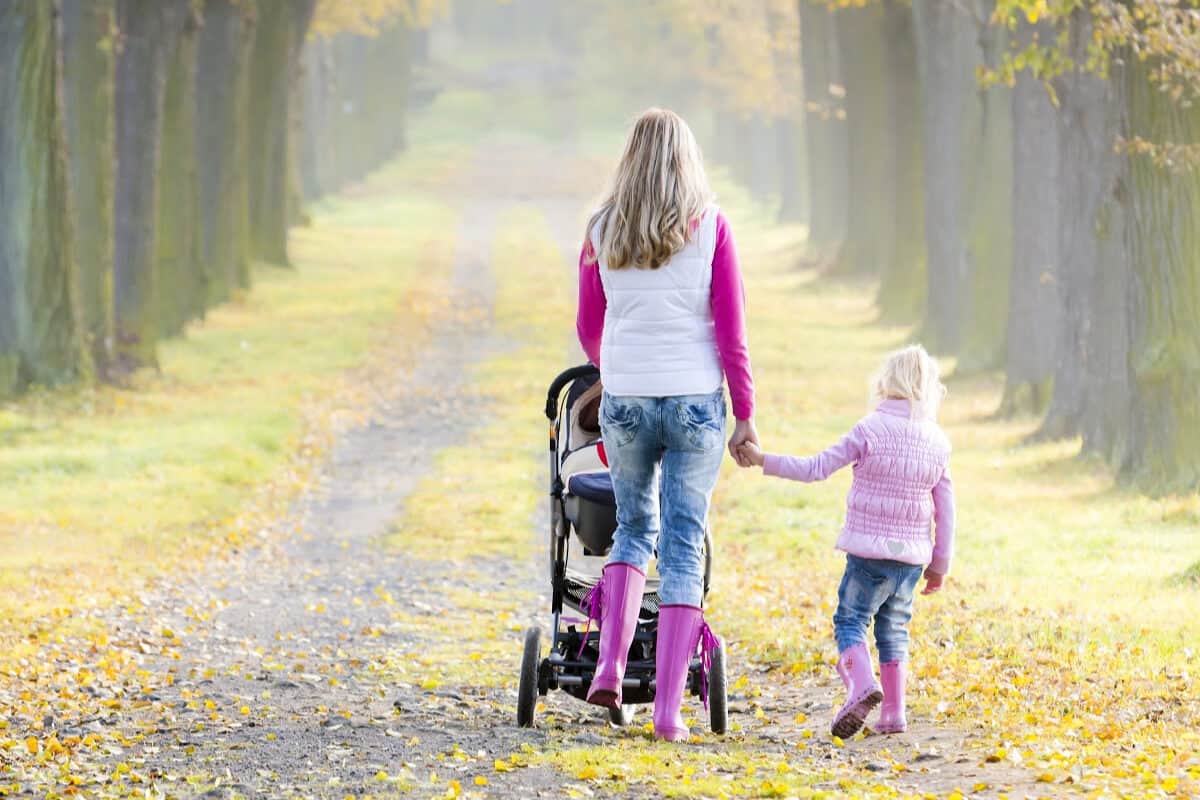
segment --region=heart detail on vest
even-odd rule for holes
[[[905,548],[904,544],[902,542],[894,540],[887,540],[887,549],[894,555],[899,555],[904,552]]]

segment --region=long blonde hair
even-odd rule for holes
[[[940,379],[940,369],[937,363],[921,345],[917,344],[895,351],[887,356],[881,368],[871,381],[871,403],[875,405],[889,398],[909,400],[912,417],[924,416],[931,419],[936,417],[945,389]]]
[[[669,110],[652,108],[640,114],[629,136],[606,197],[588,223],[588,238],[599,222],[599,241],[593,244],[597,251],[591,255],[611,269],[633,267],[657,269],[683,248],[691,236],[693,224],[699,219],[712,197],[705,173],[701,151],[690,128],[680,116]]]

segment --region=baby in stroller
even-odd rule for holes
[[[616,530],[616,505],[598,418],[602,390],[598,371],[591,364],[569,369],[557,377],[549,389],[545,413],[551,422],[550,452],[551,535],[549,545],[553,619],[548,657],[541,658],[541,629],[536,627],[527,630],[518,697],[518,724],[532,726],[538,696],[558,688],[581,700],[586,699],[596,672],[600,634],[591,625],[599,616],[602,570]],[[619,704],[610,708],[610,720],[617,724],[628,724],[636,704],[652,703],[655,696],[655,656],[659,609],[657,578],[651,570],[641,594],[636,628],[626,659]],[[712,731],[723,734],[727,726],[724,649],[719,639],[704,642],[689,664],[687,687],[706,702]],[[711,541],[706,535],[704,589],[707,594],[711,561]]]

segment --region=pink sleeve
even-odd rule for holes
[[[953,555],[956,514],[954,494],[949,468],[948,467],[932,491],[934,506],[935,537],[932,560],[928,568],[932,572],[944,575],[949,572],[950,564]]]
[[[764,454],[763,470],[765,475],[775,476],[803,482],[823,481],[835,472],[848,464],[858,462],[866,452],[867,442],[860,426],[856,426],[837,443],[816,456],[806,457],[798,457]]]
[[[577,332],[580,343],[589,361],[595,366],[600,367],[601,343],[607,304],[597,262],[591,258],[592,248],[590,242],[585,242],[579,260]]]
[[[716,340],[721,362],[729,387],[734,415],[739,421],[753,417],[755,400],[753,380],[745,326],[745,293],[734,240],[726,219],[723,214],[718,213],[716,224],[716,243],[713,260],[711,298]]]

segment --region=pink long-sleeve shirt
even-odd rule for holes
[[[718,212],[712,270],[711,303],[717,348],[728,385],[734,414],[738,420],[751,419],[754,411],[754,387],[745,326],[745,292],[737,253],[730,227],[723,213]],[[600,366],[600,355],[607,303],[598,264],[594,259],[590,242],[585,242],[579,258],[579,278],[577,328],[578,337],[588,359],[596,366]]]
[[[853,480],[847,499],[846,521],[837,543],[837,549],[864,558],[893,560],[920,565],[942,575],[948,574],[953,553],[955,526],[955,500],[949,468],[950,442],[939,426],[932,419],[911,417],[909,400],[887,399],[837,443],[816,456],[798,457],[764,454],[763,473],[804,482],[821,481],[848,464],[853,464]],[[934,539],[929,538],[933,522]]]

